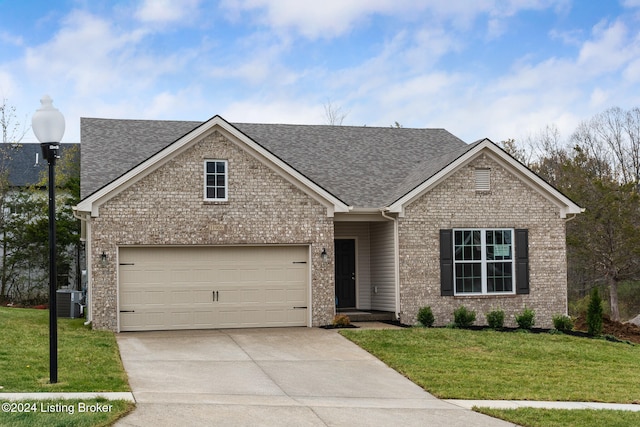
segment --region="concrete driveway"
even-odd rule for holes
[[[333,331],[313,328],[255,329],[120,333],[117,338],[122,358],[137,404],[136,410],[118,422],[115,426],[174,426],[178,425],[263,426],[461,426],[508,426],[512,425],[462,408],[435,398],[363,350]]]

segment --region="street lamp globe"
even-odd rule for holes
[[[57,143],[61,141],[65,131],[65,119],[61,112],[52,106],[53,100],[46,94],[40,101],[42,105],[41,108],[36,111],[32,118],[32,128],[35,135],[40,143]]]

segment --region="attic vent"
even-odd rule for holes
[[[475,190],[478,192],[486,192],[490,191],[490,169],[483,169],[477,168],[479,169],[475,169]]]

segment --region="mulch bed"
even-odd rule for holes
[[[621,340],[624,340],[640,344],[640,327],[634,324],[628,323],[623,323],[611,320],[606,314],[603,318],[603,335],[608,335],[613,336]],[[588,329],[585,316],[579,316],[574,323],[574,330],[587,331]]]

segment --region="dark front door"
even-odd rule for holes
[[[355,276],[355,239],[335,239],[335,273],[336,303],[338,308],[356,307]]]

